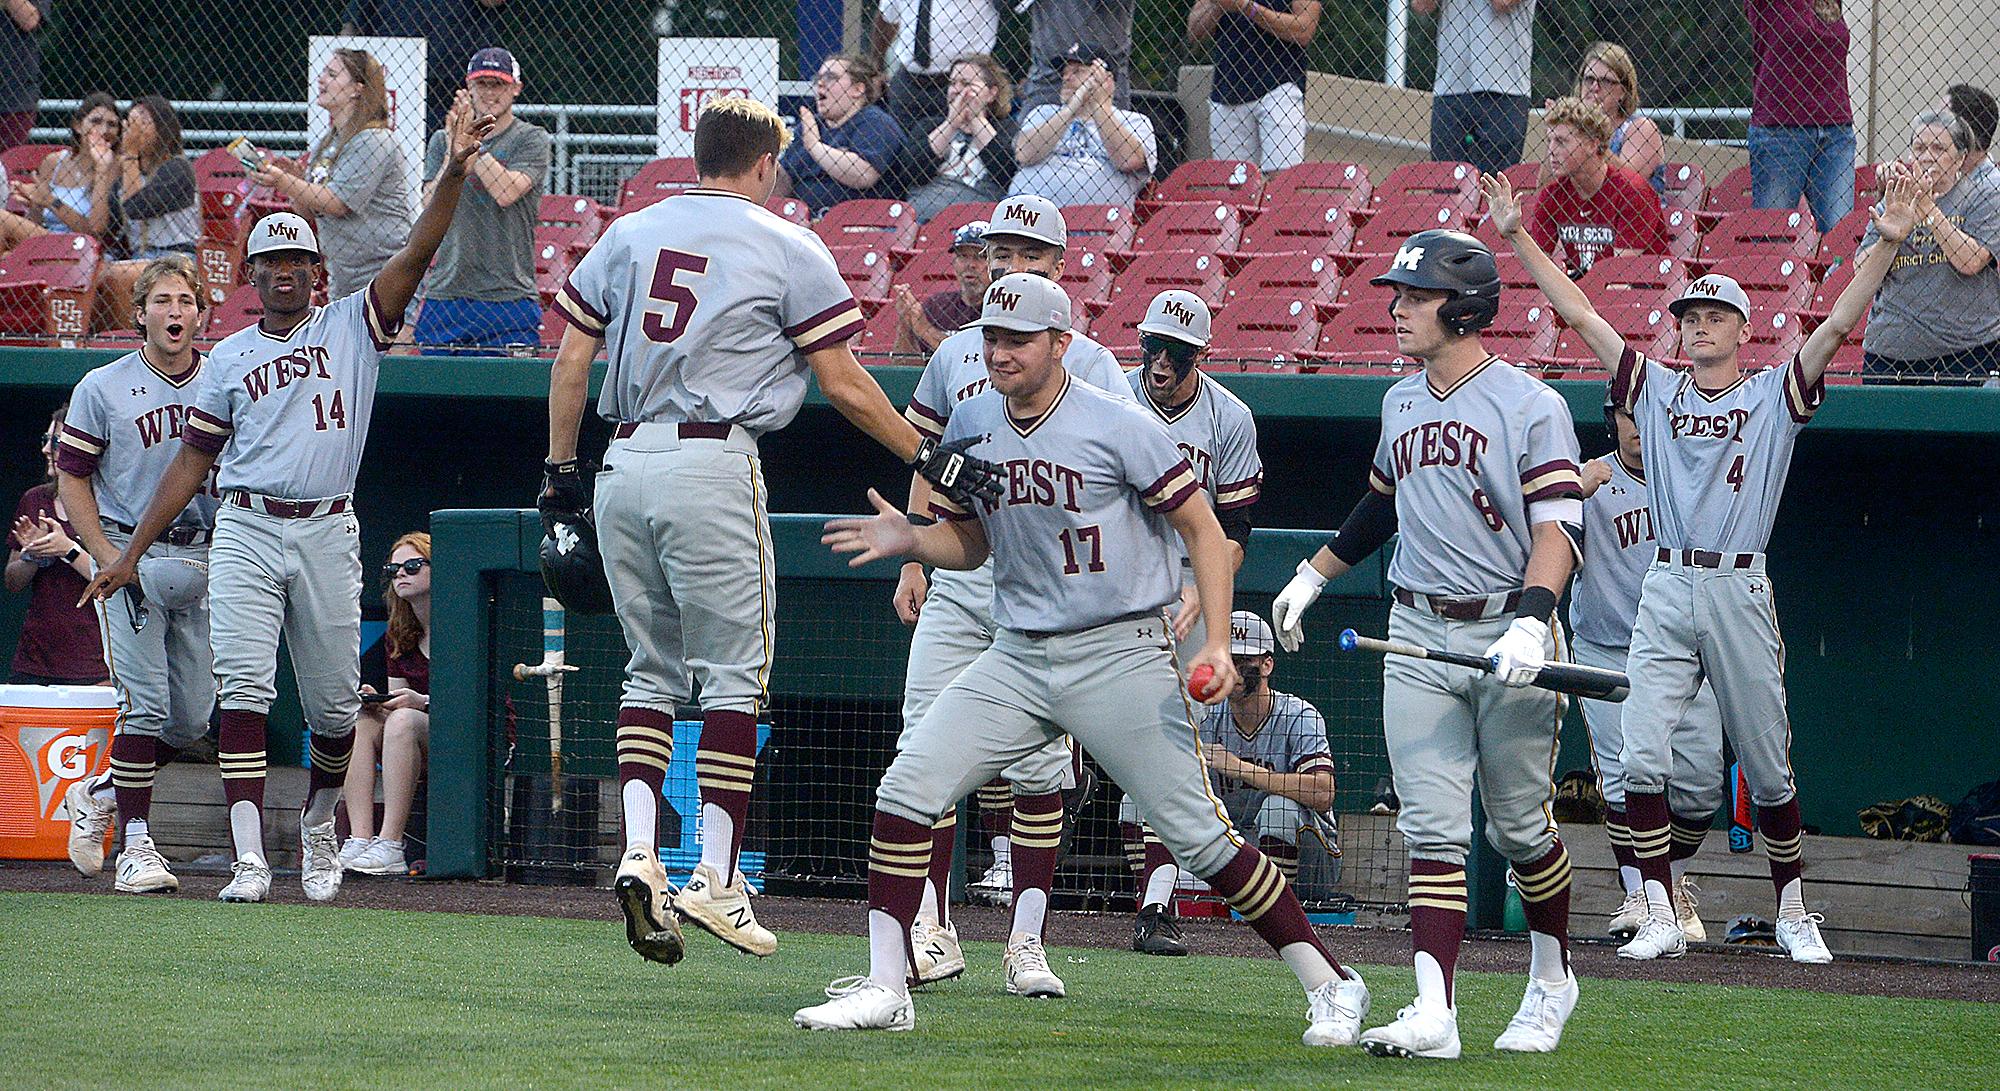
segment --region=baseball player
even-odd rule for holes
[[[1482,180],[1496,228],[1509,239],[1553,307],[1613,373],[1611,399],[1634,418],[1643,440],[1649,513],[1658,547],[1645,575],[1628,658],[1632,689],[1624,710],[1622,755],[1627,820],[1648,903],[1648,917],[1618,954],[1627,959],[1679,957],[1687,944],[1669,894],[1671,826],[1667,796],[1673,738],[1690,724],[1689,710],[1704,679],[1714,688],[1725,734],[1750,785],[1778,899],[1777,941],[1797,962],[1824,963],[1832,960],[1801,894],[1801,819],[1789,757],[1790,730],[1783,686],[1784,653],[1764,554],[1797,437],[1824,399],[1823,373],[1834,352],[1861,318],[1914,223],[1915,182],[1898,166],[1885,176],[1885,203],[1870,216],[1881,240],[1858,261],[1853,280],[1789,364],[1744,376],[1738,354],[1750,337],[1748,297],[1734,280],[1713,274],[1699,278],[1671,305],[1691,370],[1672,370],[1633,351],[1532,239],[1519,231],[1519,207],[1505,178]]]
[[[1226,636],[1231,590],[1225,540],[1186,459],[1156,421],[1130,403],[1075,379],[1059,363],[1070,341],[1070,300],[1047,278],[1015,273],[990,285],[980,319],[993,389],[956,407],[946,438],[975,440],[1008,471],[1005,495],[968,506],[937,497],[941,525],[918,526],[872,490],[875,518],[831,521],[822,540],[860,564],[880,557],[911,556],[941,568],[968,570],[993,556],[995,642],[947,686],[890,767],[878,788],[869,879],[870,972],[829,986],[829,1002],[796,1012],[795,1025],[815,1029],[911,1029],[916,1016],[905,982],[910,969],[910,929],[921,901],[935,820],[968,790],[1065,732],[1074,735],[1135,798],[1172,852],[1232,904],[1298,975],[1309,996],[1308,1045],[1351,1044],[1367,1007],[1367,986],[1328,956],[1278,868],[1235,834],[1207,785],[1187,695],[1177,670],[1166,609],[1178,597],[1174,533],[1189,550],[1210,636],[1193,660],[1189,686],[1204,701],[1218,700],[1237,683]],[[1017,918],[1005,958],[1009,994],[1060,997],[1066,990],[1047,965],[1039,920]]]
[[[149,836],[149,812],[156,771],[206,733],[216,697],[205,595],[206,565],[218,497],[212,475],[145,555],[140,578],[115,600],[98,606],[107,664],[120,701],[109,769],[102,777],[72,785],[67,797],[72,824],[70,858],[86,876],[102,868],[102,833],[114,809],[123,819],[123,843],[115,867],[114,888],[121,893],[172,892],[180,885]],[[193,344],[206,308],[201,282],[192,258],[173,254],[147,263],[134,283],[133,300],[143,347],[86,374],[73,391],[57,447],[58,491],[84,548],[101,569],[115,562],[174,455],[203,360]]]
[[[630,654],[615,732],[627,846],[615,883],[631,945],[644,957],[672,965],[685,949],[671,909],[740,950],[764,957],[776,951],[776,938],[756,922],[737,863],[756,765],[757,724],[771,668],[776,579],[757,440],[791,422],[802,404],[810,373],[841,415],[931,479],[962,490],[990,468],[941,447],[902,419],[847,346],[863,324],[861,312],[818,236],[765,210],[786,132],[775,111],[745,98],[708,103],[697,120],[694,149],[700,187],[616,221],[573,271],[556,304],[570,323],[551,374],[549,457],[539,505],[547,522],[572,524],[593,508],[605,571]],[[657,810],[672,751],[674,711],[695,697],[696,678],[704,718],[696,767],[702,802],[700,861],[685,888],[671,893],[657,853]],[[592,486],[575,453],[592,359],[608,344],[610,364],[597,409],[615,428],[605,465]]]
[[[1062,791],[1074,786],[1069,738],[1056,736],[1042,752],[1002,771],[1001,777],[978,790],[984,828],[994,853],[994,865],[968,888],[971,894],[1015,906],[1017,913],[1043,913],[1057,861],[1064,812]],[[900,750],[943,688],[993,642],[993,570],[989,563],[968,571],[941,571],[928,582],[922,564],[914,560],[903,565],[893,600],[900,619],[914,626],[908,659]],[[1037,195],[1018,195],[996,205],[983,238],[992,278],[1027,272],[1060,282],[1067,239],[1065,220],[1053,202]],[[989,388],[981,328],[968,325],[943,341],[926,365],[904,415],[928,438],[941,439],[956,405]],[[918,977],[923,981],[938,981],[964,971],[963,955],[948,910],[948,885],[956,839],[956,807],[945,810],[933,832],[931,871],[914,935]],[[1129,389],[1112,353],[1087,337],[1074,333],[1062,361],[1067,372],[1116,397],[1129,397]],[[930,490],[922,475],[914,475],[906,509],[917,521],[929,520]],[[1024,907],[1019,898],[1032,890],[1037,903]]]
[[[221,340],[205,362],[182,426],[181,443],[123,551],[95,577],[87,593],[103,601],[133,581],[137,561],[185,510],[213,472],[221,497],[210,555],[211,642],[221,710],[218,755],[236,857],[222,901],[257,902],[267,898],[271,880],[262,837],[266,728],[281,634],[290,652],[310,737],[310,784],[300,821],[302,888],[311,901],[331,901],[342,883],[334,819],[359,708],[360,556],[352,492],[367,437],[381,358],[402,326],[404,313],[456,211],[467,161],[493,120],[464,115],[447,125],[450,164],[406,243],[366,288],[319,308],[311,301],[324,267],[311,225],[289,212],[269,215],[253,227],[245,253],[266,314],[258,324]]]
[[[1334,766],[1323,717],[1308,701],[1272,688],[1275,642],[1268,624],[1252,612],[1236,611],[1230,618],[1230,653],[1240,679],[1225,701],[1207,708],[1200,732],[1204,760],[1208,768],[1212,790],[1222,801],[1241,836],[1253,840],[1288,880],[1296,884],[1303,837],[1315,837],[1331,858],[1340,855],[1332,811],[1335,789]],[[1141,878],[1144,902],[1135,922],[1134,950],[1155,955],[1179,955],[1188,953],[1168,906],[1179,872],[1170,859]],[[1159,842],[1148,826],[1142,830],[1148,847]],[[1132,837],[1141,831],[1127,830],[1128,854]],[[1159,872],[1170,874],[1160,883]]]
[[[1570,597],[1571,659],[1580,664],[1625,672],[1632,625],[1637,613],[1642,577],[1658,551],[1647,502],[1639,432],[1630,414],[1614,403],[1605,405],[1607,426],[1615,445],[1613,452],[1582,466],[1584,558]],[[1713,689],[1704,681],[1687,713],[1683,728],[1672,740],[1673,771],[1667,781],[1672,825],[1672,889],[1678,922],[1691,943],[1706,940],[1692,884],[1685,875],[1687,862],[1698,851],[1725,793],[1721,717]],[[1647,904],[1625,814],[1624,772],[1619,756],[1622,745],[1622,703],[1583,699],[1582,708],[1606,810],[1605,824],[1626,896],[1607,931],[1615,937],[1629,937],[1647,916]]]
[[[1415,658],[1385,658],[1383,707],[1387,750],[1401,807],[1396,820],[1410,855],[1409,897],[1418,996],[1392,1023],[1366,1031],[1361,1044],[1377,1056],[1455,1058],[1460,1052],[1453,974],[1466,914],[1464,859],[1472,844],[1471,795],[1476,785],[1486,813],[1486,837],[1512,864],[1530,928],[1531,958],[1524,1000],[1494,1047],[1503,1051],[1546,1052],[1555,1049],[1579,991],[1566,950],[1571,867],[1550,810],[1561,707],[1556,693],[1526,687],[1562,643],[1552,613],[1576,562],[1581,508],[1577,439],[1566,403],[1552,388],[1485,350],[1478,332],[1495,319],[1501,285],[1492,253],[1469,234],[1431,229],[1408,237],[1377,284],[1395,285],[1391,310],[1399,350],[1423,362],[1423,370],[1391,386],[1384,400],[1382,429],[1363,496],[1334,538],[1304,563],[1274,603],[1273,621],[1288,651],[1302,642],[1301,616],[1327,582],[1369,556],[1401,530],[1387,574],[1394,586],[1388,633],[1393,641],[1499,657],[1492,676]]]

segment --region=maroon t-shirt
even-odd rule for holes
[[[1567,265],[1573,274],[1587,270],[1596,259],[1621,249],[1644,254],[1667,254],[1669,243],[1659,197],[1637,173],[1612,164],[1599,191],[1586,200],[1569,178],[1561,178],[1538,190],[1531,198],[1524,224],[1534,241],[1553,256],[1560,244]]]
[[[1812,0],[1743,0],[1752,37],[1754,64],[1751,125],[1762,127],[1822,127],[1851,125],[1852,119],[1847,62],[1851,34],[1845,20],[1825,21],[1814,12]]]
[[[37,570],[30,586],[30,601],[11,668],[12,673],[39,676],[70,684],[91,684],[105,681],[109,675],[104,663],[96,610],[75,605],[89,582],[70,565],[59,560]],[[15,519],[55,517],[55,486],[45,483],[25,491],[16,508]],[[8,545],[9,552],[25,545],[10,531]],[[66,520],[60,523],[74,539],[74,530]]]
[[[967,304],[956,289],[937,291],[923,302],[922,309],[927,320],[946,335],[958,330],[980,316],[980,306],[976,304]]]
[[[414,692],[429,696],[430,667],[427,658],[419,649],[413,649],[408,655],[388,655],[386,673],[389,678],[402,678]]]

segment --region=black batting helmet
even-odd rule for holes
[[[1453,296],[1439,310],[1440,321],[1458,337],[1486,328],[1497,318],[1501,285],[1494,256],[1485,244],[1466,232],[1434,228],[1412,235],[1402,243],[1388,271],[1371,279],[1371,285],[1400,284],[1416,288],[1450,292]]]
[[[543,539],[540,548],[540,568],[546,588],[566,609],[585,614],[609,614],[614,612],[613,600],[605,573],[593,523],[586,517],[572,523],[557,522]]]

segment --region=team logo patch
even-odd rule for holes
[[[1392,269],[1404,269],[1415,271],[1421,263],[1427,247],[1419,246],[1406,246],[1399,249],[1392,262]]]

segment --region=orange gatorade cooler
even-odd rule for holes
[[[72,783],[101,772],[108,764],[117,711],[115,691],[111,687],[0,685],[0,859],[57,860],[67,859],[68,819],[63,797]],[[108,853],[113,831],[107,830],[106,847]]]

